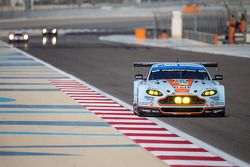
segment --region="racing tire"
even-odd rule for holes
[[[216,116],[219,117],[225,117],[225,111],[223,112],[217,113]]]
[[[138,107],[134,105],[133,108],[133,110],[134,114],[140,117],[144,117],[145,115],[138,110]]]
[[[225,109],[223,109],[223,111],[216,113],[211,113],[210,116],[215,117],[225,117],[226,111],[225,113]]]

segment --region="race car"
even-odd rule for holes
[[[29,39],[29,35],[27,33],[19,32],[15,32],[13,33],[9,33],[8,40],[9,38],[9,43],[20,42],[22,42],[27,43]]]
[[[42,36],[57,36],[57,29],[52,27],[46,27],[42,29]]]
[[[224,86],[220,84],[218,80],[223,80],[223,75],[215,75],[215,79],[212,79],[206,67],[214,67],[218,68],[218,64],[213,62],[196,63],[194,62],[138,62],[133,64],[134,68],[141,67],[151,67],[147,77],[145,79],[142,74],[135,75],[134,88],[133,110],[136,115],[141,116],[177,115],[210,115],[225,116],[225,93]]]

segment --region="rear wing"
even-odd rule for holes
[[[218,63],[214,62],[134,62],[133,65],[133,72],[135,68],[138,67],[152,67],[152,65],[157,64],[172,63],[190,63],[203,65],[205,67],[215,67],[217,72],[219,67]]]
[[[134,62],[133,65],[134,69],[136,67],[150,67],[155,64],[159,64],[170,63],[190,63],[203,65],[205,67],[213,67],[218,68],[218,63],[214,62]]]
[[[136,67],[150,67],[155,64],[162,63],[164,62],[134,62],[133,65],[134,69]]]
[[[133,65],[133,71],[135,74],[135,68],[138,67],[145,67],[150,68],[153,66],[151,65],[158,64],[174,63],[184,63],[182,64],[188,63],[203,65],[205,67],[212,67],[216,68],[216,72],[218,72],[218,63],[216,62],[134,62]],[[137,79],[145,79],[142,74],[136,74],[135,77]],[[223,78],[223,76],[221,75],[215,75],[215,80],[222,80]]]

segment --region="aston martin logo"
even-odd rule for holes
[[[173,81],[180,85],[188,85],[188,80],[176,80],[178,81]]]
[[[174,87],[176,92],[189,92],[189,89],[193,82],[193,80],[169,80],[167,81],[171,84],[170,85]]]
[[[191,86],[193,82],[193,80],[168,80],[169,83],[173,86]]]

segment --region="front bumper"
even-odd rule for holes
[[[44,36],[57,36],[57,32],[55,33],[54,33],[50,31],[49,32],[43,33],[41,34]]]
[[[142,115],[150,116],[163,115],[224,115],[225,113],[225,108],[224,106],[218,107],[197,107],[193,108],[177,107],[156,107],[140,107],[140,106],[135,109],[137,110],[136,112],[141,114]]]
[[[28,43],[28,38],[27,40],[23,39],[12,39],[14,40],[9,40],[9,43]]]

